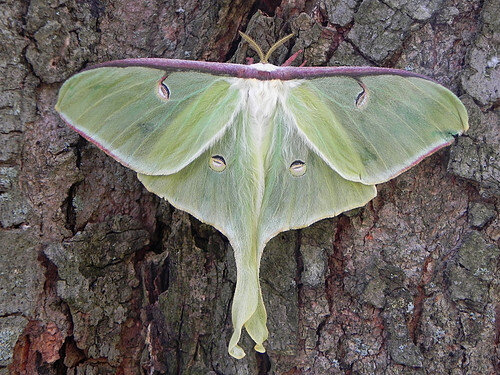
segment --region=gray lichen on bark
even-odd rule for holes
[[[174,374],[442,374],[446,373],[485,374],[500,372],[498,332],[500,318],[499,257],[500,138],[498,111],[500,84],[498,2],[493,0],[389,0],[177,1],[90,0],[8,1],[1,2],[0,67],[2,86],[0,98],[0,374],[139,374],[143,373]],[[471,130],[448,149],[442,150],[398,178],[379,186],[379,196],[366,206],[300,230],[280,234],[268,244],[262,261],[261,280],[269,318],[268,353],[236,361],[227,355],[226,346],[231,332],[230,305],[236,279],[234,261],[228,242],[220,233],[148,193],[129,171],[86,142],[62,123],[53,108],[61,82],[88,64],[125,57],[169,57],[245,63],[245,57],[256,57],[237,37],[237,29],[244,30],[265,47],[292,31],[297,36],[275,52],[273,63],[280,64],[294,52],[303,51],[293,64],[393,66],[429,75],[460,95],[470,115]],[[252,340],[245,338],[242,344],[250,349]]]

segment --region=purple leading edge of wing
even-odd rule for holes
[[[245,65],[229,63],[206,62],[202,61],[155,58],[138,58],[136,59],[127,59],[110,61],[89,67],[86,70],[94,69],[104,67],[131,67],[133,66],[153,68],[168,71],[174,71],[191,70],[209,73],[217,75],[223,75],[244,78],[252,78],[262,80],[271,80],[276,79],[281,80],[304,79],[328,76],[347,76],[356,77],[361,76],[389,74],[410,77],[415,77],[433,81],[434,80],[426,76],[408,71],[390,68],[372,67],[279,67],[272,71],[266,71],[258,70],[250,65]]]

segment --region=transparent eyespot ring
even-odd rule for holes
[[[223,157],[219,155],[215,155],[211,157],[209,161],[209,165],[211,169],[217,172],[221,172],[225,170],[226,168],[226,163]]]
[[[170,98],[170,91],[168,87],[164,82],[164,80],[167,78],[165,77],[159,82],[158,89],[158,94],[162,99],[167,100]]]
[[[306,172],[307,168],[306,163],[300,160],[297,160],[290,164],[289,170],[292,175],[292,176],[297,177],[303,176]]]
[[[355,104],[357,108],[361,108],[367,104],[368,100],[368,94],[366,86],[360,81],[358,81],[358,83],[362,89],[362,90],[357,96],[355,100]]]

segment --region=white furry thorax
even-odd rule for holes
[[[261,123],[273,115],[279,103],[285,108],[286,99],[291,88],[300,85],[300,80],[263,80],[244,78],[228,78],[229,83],[235,88],[240,91],[241,102],[239,108],[247,110],[249,114],[256,123]],[[249,65],[259,70],[266,70],[271,71],[280,68],[271,64],[258,63]]]
[[[275,65],[268,63],[263,63],[259,62],[261,63],[257,63],[249,65],[250,67],[260,71],[268,71],[268,72],[277,70],[279,67]]]
[[[247,113],[248,117],[248,123],[247,123],[249,134],[255,143],[254,146],[258,148],[265,147],[265,139],[269,136],[271,121],[278,105],[284,105],[291,85],[289,81],[275,80],[264,80],[236,78],[229,78],[230,84],[240,92],[240,101],[239,109]],[[263,65],[271,65],[269,64],[260,64]]]

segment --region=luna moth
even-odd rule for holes
[[[266,243],[279,232],[308,226],[315,222],[364,205],[376,196],[376,185],[395,177],[437,150],[453,142],[454,137],[468,129],[467,113],[462,103],[452,92],[427,77],[409,71],[374,67],[302,67],[276,66],[267,62],[272,52],[288,38],[281,39],[265,54],[252,39],[242,34],[260,56],[260,62],[250,65],[152,58],[129,59],[106,62],[92,67],[71,77],[61,86],[56,109],[68,125],[121,163],[137,172],[139,179],[148,190],[166,199],[174,206],[215,227],[227,237],[234,251],[237,270],[237,281],[232,304],[233,333],[227,350],[233,357],[241,358],[246,354],[238,344],[243,327],[255,342],[255,350],[265,352],[263,344],[268,337],[266,312],[259,283],[259,264]]]

